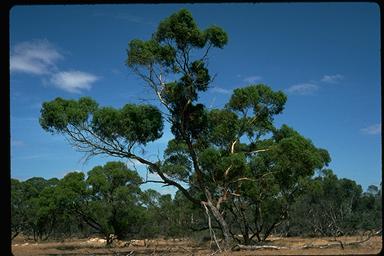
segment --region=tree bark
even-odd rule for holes
[[[231,240],[230,231],[228,226],[222,215],[219,210],[219,209],[216,208],[211,201],[211,200],[208,199],[207,202],[208,207],[219,224],[221,228],[224,238],[224,249],[229,249],[231,245]]]

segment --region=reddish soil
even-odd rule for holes
[[[247,250],[225,252],[221,253],[209,249],[209,242],[203,244],[188,240],[166,240],[162,239],[152,240],[147,240],[145,246],[143,240],[136,240],[135,245],[128,245],[124,247],[120,247],[116,245],[110,248],[106,248],[102,243],[90,242],[90,239],[72,239],[61,242],[51,242],[35,243],[18,237],[14,239],[12,246],[12,250],[15,256],[34,255],[61,255],[72,256],[87,255],[91,256],[102,255],[125,255],[190,255],[356,255],[379,254],[382,249],[382,245],[383,241],[381,236],[376,236],[363,243],[356,245],[345,246],[344,250],[340,247],[299,249],[294,247],[301,247],[305,245],[314,245],[316,246],[331,243],[332,239],[322,238],[323,239],[313,238],[304,238],[296,237],[286,238],[270,237],[268,245],[283,247],[289,247],[286,249],[260,249],[251,251]],[[357,236],[337,238],[344,243],[349,243],[363,240]]]

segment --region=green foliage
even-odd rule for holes
[[[122,143],[135,143],[144,144],[157,139],[162,136],[163,123],[160,111],[155,107],[148,105],[139,105],[127,104],[121,109],[116,109],[109,107],[99,108],[97,103],[87,97],[82,97],[77,101],[58,98],[50,102],[45,102],[42,107],[40,121],[42,128],[52,133],[56,132],[65,134],[76,143],[89,143],[88,138],[90,136],[96,137],[99,143],[107,143],[118,140]]]
[[[291,205],[300,194],[307,178],[311,177],[315,171],[321,169],[328,164],[330,158],[326,150],[316,148],[311,141],[303,137],[297,132],[285,125],[278,129],[274,130],[273,136],[265,141],[264,145],[269,150],[263,150],[250,157],[248,168],[242,167],[240,172],[248,179],[236,188],[241,198],[225,205],[228,210],[231,214],[228,218],[234,224],[231,228],[243,234],[243,243],[251,243],[251,238],[255,236],[258,241],[266,240],[274,229],[285,221],[289,215]],[[258,143],[259,148],[263,143]]]
[[[215,47],[223,48],[223,46],[227,43],[228,39],[226,33],[220,28],[216,26],[212,26],[204,31],[201,31],[198,27],[189,11],[185,9],[183,9],[178,12],[163,20],[159,25],[154,37],[157,41],[161,42],[168,41],[175,41],[176,45],[178,49],[184,49],[189,46],[201,48],[208,42],[212,44]]]
[[[223,149],[229,148],[230,144],[235,141],[240,131],[239,130],[240,123],[236,114],[227,110],[213,109],[208,114],[208,128],[209,132],[208,139],[212,144],[219,147]]]
[[[18,235],[21,231],[25,230],[26,214],[25,195],[23,189],[23,184],[19,181],[15,179],[11,179],[11,223],[12,239]]]
[[[381,203],[376,196],[366,193],[362,194],[362,188],[354,181],[345,178],[339,179],[331,170],[327,169],[320,173],[320,175],[307,182],[304,192],[293,206],[289,230],[292,235],[302,234],[328,236],[336,236],[356,233],[362,230],[377,229],[381,229]]]
[[[166,46],[161,46],[158,42],[154,40],[144,41],[138,39],[130,40],[129,47],[127,63],[128,66],[133,67],[136,65],[144,65],[142,66],[154,65],[155,63],[159,63],[166,66],[170,66],[173,62],[175,58],[175,52],[173,48],[169,46],[165,45]]]
[[[22,182],[12,179],[11,184],[11,208],[12,218],[11,222],[12,232],[12,236],[15,237],[21,232],[25,235],[32,236],[34,240],[45,240],[50,236],[57,222],[57,214],[58,216],[57,205],[53,193],[54,190],[57,183],[57,179],[46,180],[40,177],[35,177]]]
[[[42,128],[50,132],[62,132],[66,129],[68,125],[79,126],[86,122],[89,116],[96,110],[98,105],[95,101],[88,97],[84,97],[77,101],[73,100],[65,100],[61,98],[57,98],[50,102],[45,102],[42,107],[40,120],[40,124]]]
[[[283,92],[274,92],[271,88],[267,86],[262,84],[257,85],[252,85],[242,88],[238,88],[234,90],[229,102],[228,101],[227,107],[230,109],[241,112],[245,112],[249,109],[251,109],[254,115],[261,115],[268,114],[275,115],[280,113],[284,109],[284,105],[287,99]]]
[[[86,179],[84,173],[74,172],[69,173],[60,180],[56,179],[46,180],[42,178],[33,178],[23,182],[12,180],[12,204],[14,235],[21,231],[27,235],[33,235],[35,239],[47,239],[52,233],[61,234],[56,237],[75,232],[83,232],[87,230],[82,226],[88,225],[90,229],[105,236],[109,243],[113,233],[119,238],[130,236],[139,232],[143,217],[143,208],[139,204],[141,189],[140,191],[141,178],[135,171],[129,170],[122,162],[109,162],[103,166],[98,166],[89,171]]]
[[[88,177],[86,181],[87,185],[89,185],[91,189],[91,193],[99,196],[108,198],[115,195],[117,189],[128,189],[127,196],[137,194],[139,190],[139,186],[141,179],[135,171],[129,170],[125,164],[121,162],[109,162],[102,166],[98,166],[94,168],[88,172]]]
[[[263,84],[259,84],[257,85],[252,85],[242,88],[235,89],[229,101],[226,106],[228,109],[236,112],[241,113],[241,133],[247,133],[250,138],[256,134],[258,138],[273,129],[273,116],[279,114],[283,111],[287,98],[282,91],[275,92],[269,87]],[[252,111],[253,117],[249,117],[249,111]]]
[[[139,187],[141,179],[136,172],[128,169],[124,163],[118,162],[109,162],[103,166],[98,166],[89,171],[87,179],[80,181],[78,178],[76,182],[66,183],[65,186],[69,186],[74,191],[78,191],[77,198],[71,202],[74,204],[73,212],[77,214],[89,225],[105,236],[109,242],[110,234],[115,234],[118,238],[122,238],[131,232],[135,232],[135,225],[141,221],[139,213],[141,212],[138,203],[140,191]],[[81,188],[85,186],[86,191],[79,190],[79,184]],[[80,177],[80,175],[70,174],[75,176]]]

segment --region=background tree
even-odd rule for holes
[[[124,195],[115,201],[116,213],[111,212],[111,204],[114,193],[110,193],[114,179],[104,179],[102,169],[106,166],[99,166],[92,182],[103,188],[95,189],[90,186],[83,173],[70,173],[60,180],[56,179],[47,180],[37,177],[24,181],[12,180],[12,225],[13,235],[22,234],[37,240],[42,240],[51,238],[60,239],[67,237],[88,237],[97,233],[107,238],[116,230],[122,239],[163,238],[176,238],[187,237],[203,242],[209,231],[204,210],[187,200],[182,192],[178,191],[173,199],[168,195],[162,195],[153,190],[137,191],[134,186],[130,188],[139,193],[129,192],[129,196],[138,195],[127,199]],[[370,231],[380,234],[382,226],[381,211],[381,189],[372,185],[363,193],[359,184],[349,179],[339,179],[329,170],[324,170],[314,177],[304,177],[298,181],[300,192],[294,195],[293,202],[288,203],[283,196],[274,176],[278,174],[269,171],[265,177],[273,177],[262,183],[263,179],[258,179],[260,186],[256,186],[256,181],[241,184],[242,197],[235,197],[238,201],[226,201],[223,205],[223,216],[228,223],[233,237],[244,243],[247,238],[237,236],[237,234],[248,234],[248,242],[252,243],[252,236],[257,239],[257,233],[261,240],[267,236],[266,232],[278,221],[281,225],[276,225],[272,233],[283,236],[322,236],[355,235]],[[107,173],[111,170],[110,177],[119,175],[112,174],[122,163],[113,164],[108,163]],[[265,194],[263,199],[255,202],[246,196],[255,194],[254,200],[259,200],[255,191]],[[191,188],[189,192],[196,198],[203,197],[203,193]],[[288,205],[288,215],[282,219],[281,214],[284,205]],[[112,218],[114,213],[120,225],[117,229],[113,227],[116,223]],[[220,229],[218,223],[212,220],[212,229]],[[273,189],[259,189],[267,185],[275,184]],[[259,206],[260,212],[255,213]],[[77,211],[72,208],[77,205]],[[105,215],[100,214],[104,209]],[[231,211],[238,211],[234,215]],[[93,208],[87,209],[92,204]],[[248,233],[244,231],[248,227]]]
[[[109,162],[103,166],[98,166],[89,171],[86,180],[83,173],[68,173],[60,182],[57,191],[60,203],[71,213],[77,216],[94,230],[104,236],[107,241],[107,245],[111,243],[113,239],[112,234],[121,239],[140,231],[137,225],[141,220],[141,209],[138,204],[139,194],[141,191],[139,187],[141,179],[136,172],[128,169],[124,163],[118,162]]]
[[[344,178],[340,179],[330,170],[324,170],[316,177],[308,181],[302,194],[294,204],[292,213],[290,217],[291,226],[289,228],[290,235],[296,235],[303,234],[315,236],[331,236],[336,237],[342,235],[353,235],[360,231],[377,230],[381,230],[381,205],[375,197],[378,193],[373,194],[368,193],[362,193],[362,188],[354,181]]]
[[[11,238],[13,239],[20,234],[20,232],[24,231],[26,227],[26,211],[27,211],[25,203],[25,196],[22,185],[23,186],[22,182],[19,181],[15,179],[11,179],[11,228],[12,234]]]
[[[239,196],[229,202],[226,207],[229,211],[234,229],[231,234],[236,234],[239,230],[242,234],[241,238],[243,243],[249,244],[255,236],[258,242],[265,241],[274,229],[288,219],[290,207],[298,196],[302,191],[305,179],[312,176],[315,170],[320,169],[330,161],[327,151],[315,147],[310,140],[304,138],[297,132],[285,125],[280,128],[275,130],[271,139],[262,142],[267,151],[262,151],[250,157],[250,161],[246,169],[248,179],[242,183],[238,190]]]
[[[18,200],[22,200],[22,205],[19,205],[18,209],[19,213],[15,212],[15,217],[20,215],[23,227],[23,233],[28,236],[33,236],[34,241],[41,240],[46,240],[51,235],[56,222],[56,206],[51,192],[57,184],[57,179],[53,179],[47,180],[40,177],[34,177],[21,183],[16,190],[19,193]],[[14,202],[18,202],[16,198]]]

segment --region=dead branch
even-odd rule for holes
[[[193,254],[194,253],[190,250],[189,250],[186,248],[182,246],[176,246],[179,248],[189,253]]]
[[[231,249],[236,251],[243,250],[252,250],[269,249],[279,250],[282,249],[290,249],[287,247],[276,246],[268,245],[243,245],[239,244],[235,246]]]
[[[206,202],[202,202],[203,207],[205,208],[206,214],[208,218],[208,223],[211,239],[211,243],[213,239],[219,251],[221,252],[221,249],[218,242],[214,231],[211,224],[211,219],[208,208],[206,205]]]
[[[322,249],[329,248],[338,247],[340,246],[343,250],[344,248],[343,243],[341,241],[338,241],[334,242],[325,244],[315,245],[311,244],[307,244],[302,246],[296,247],[291,247],[288,249],[310,249],[315,248]]]
[[[255,150],[254,151],[246,152],[248,154],[254,154],[267,151],[272,150],[269,148],[265,149]]]
[[[334,242],[325,244],[315,245],[311,244],[293,248],[291,249],[301,249],[314,248],[318,248],[322,249],[325,248],[336,247],[340,246],[343,250],[345,247],[346,246],[353,246],[358,245],[362,243],[367,242],[372,236],[373,232],[371,231],[365,239],[359,241],[346,243],[341,242],[343,241],[337,240]]]
[[[227,177],[229,172],[232,167],[232,165],[230,165],[226,170],[224,174],[224,177]]]
[[[231,145],[231,154],[233,154],[235,149],[235,145],[237,142],[237,140],[235,140]]]
[[[373,231],[370,231],[365,239],[364,239],[360,241],[353,242],[347,243],[344,244],[350,246],[352,245],[352,246],[360,244],[366,242],[374,235]]]
[[[238,244],[233,247],[232,250],[236,251],[243,250],[253,250],[268,249],[272,249],[276,250],[285,249],[293,250],[302,249],[311,249],[315,248],[322,249],[328,248],[339,247],[339,246],[343,249],[347,246],[355,246],[368,241],[372,236],[374,233],[371,231],[365,239],[358,241],[354,242],[344,243],[342,241],[338,240],[325,244],[321,244],[315,245],[311,243],[312,244],[306,244],[302,246],[292,247],[277,246],[269,245],[244,245]]]
[[[218,250],[217,250],[215,251],[214,252],[209,255],[212,256],[222,251]]]

